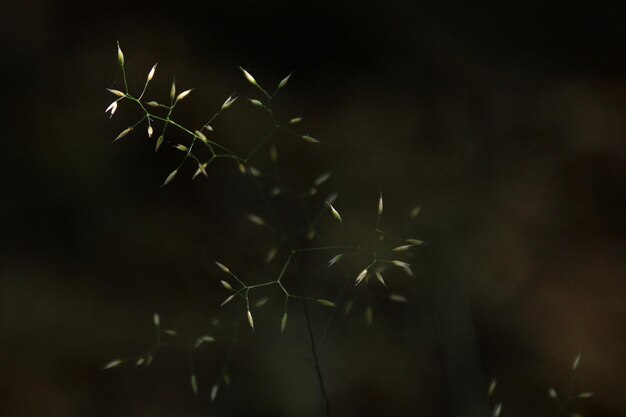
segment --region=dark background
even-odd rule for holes
[[[198,353],[199,396],[191,394],[186,352],[165,350],[150,368],[100,370],[109,359],[140,354],[153,343],[152,312],[160,311],[164,324],[188,335],[206,332],[212,317],[244,314],[234,306],[220,313],[217,306],[226,295],[211,259],[220,259],[243,273],[259,270],[257,247],[265,237],[244,220],[246,212],[263,207],[232,165],[218,164],[210,168],[210,180],[187,181],[194,168],[188,167],[170,187],[157,188],[181,156],[169,148],[154,155],[153,144],[139,131],[112,146],[109,142],[138,116],[126,102],[110,121],[103,111],[113,98],[104,88],[122,86],[115,52],[118,39],[125,53],[131,86],[139,87],[153,62],[160,62],[150,97],[165,98],[173,75],[181,88],[196,88],[177,114],[189,126],[204,120],[235,90],[241,98],[255,95],[237,68],[244,65],[263,85],[274,85],[293,69],[294,75],[276,105],[282,117],[305,116],[301,129],[325,141],[318,146],[279,139],[279,172],[293,187],[303,187],[326,169],[334,173],[329,189],[342,191],[337,205],[345,219],[345,230],[325,222],[330,237],[350,241],[373,224],[378,190],[384,190],[388,228],[403,233],[408,211],[418,203],[423,210],[408,232],[429,244],[414,251],[415,280],[393,274],[390,287],[409,296],[409,305],[380,303],[372,326],[364,325],[362,304],[333,328],[322,363],[334,416],[478,415],[488,380],[498,377],[497,401],[504,401],[503,416],[552,415],[557,411],[547,395],[548,386],[564,388],[573,356],[583,353],[574,387],[597,395],[575,406],[582,415],[620,416],[626,412],[625,200],[626,172],[626,34],[624,2],[294,2],[208,1],[191,4],[168,2],[80,2],[40,0],[6,4],[0,19],[3,82],[0,196],[0,416],[321,415],[318,388],[311,364],[243,344],[234,350],[230,387],[222,387],[216,402],[208,402],[208,391],[224,359],[224,350],[213,346]],[[215,125],[217,137],[240,152],[251,149],[268,126],[242,99]],[[242,327],[248,341],[306,354],[306,333],[296,311],[285,336],[279,339],[280,302],[276,301],[258,315],[255,339]],[[308,280],[322,280],[320,296],[330,297],[337,274],[324,272],[323,259],[312,258]],[[313,318],[318,332],[330,313],[315,307]],[[287,220],[299,217],[287,205],[282,214]]]

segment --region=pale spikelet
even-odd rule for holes
[[[288,318],[288,314],[286,313],[284,313],[282,318],[281,321],[281,334],[283,334],[285,330],[287,323]]]
[[[173,147],[178,150],[184,152],[186,152],[190,149],[186,146],[181,144],[178,144]]]
[[[387,286],[381,273],[379,272],[375,272],[375,277],[376,275],[377,280],[385,286]]]
[[[128,128],[122,131],[114,140],[114,142],[124,137],[130,133],[133,129],[133,127],[128,127]]]
[[[557,393],[555,389],[551,387],[549,387],[548,392],[549,397],[555,399],[558,397]]]
[[[494,393],[496,388],[497,382],[497,380],[498,379],[494,378],[489,385],[487,393],[488,393],[488,396],[492,396]]]
[[[388,297],[388,299],[395,302],[406,303],[407,301],[406,297],[402,295],[398,294],[390,294]]]
[[[256,81],[252,75],[247,71],[241,67],[240,66],[240,70],[243,72],[244,76],[249,83],[253,85],[258,87],[258,85]]]
[[[199,174],[203,174],[204,176],[208,178],[208,175],[206,171],[206,166],[207,168],[208,163],[198,163],[198,168],[194,174],[192,178],[193,179],[195,179]]]
[[[223,301],[220,306],[223,306],[234,299],[236,295],[237,294],[232,294]]]
[[[396,252],[402,252],[407,251],[413,247],[415,245],[403,245],[393,248],[393,251]]]
[[[196,374],[191,374],[190,377],[190,382],[192,390],[196,395],[198,394],[198,390],[197,379],[195,375]]]
[[[149,72],[148,76],[147,77],[147,82],[150,82],[153,78],[154,77],[157,65],[156,62]]]
[[[367,325],[371,325],[373,321],[373,310],[371,306],[368,306],[365,311],[365,318]]]
[[[147,129],[147,133],[149,138],[151,138],[153,134],[153,129],[151,125],[149,125]]]
[[[411,210],[410,215],[410,217],[413,219],[415,219],[419,214],[421,210],[421,208],[420,206],[416,206]]]
[[[266,305],[269,300],[269,298],[268,297],[264,297],[262,298],[261,298],[254,303],[254,307],[257,308],[264,307],[262,306]]]
[[[277,149],[275,145],[272,145],[269,149],[269,154],[271,162],[275,162],[274,163],[278,161],[278,153]]]
[[[119,42],[117,44],[117,56],[119,65],[122,67],[124,66],[124,55],[120,47]]]
[[[155,153],[159,149],[164,140],[164,136],[162,135],[160,135],[157,140],[156,142],[155,149]]]
[[[208,140],[205,134],[198,130],[195,130],[195,134],[197,138],[201,140],[203,143],[207,143],[208,141]]]
[[[578,354],[575,358],[572,364],[572,371],[576,371],[580,363],[581,358],[581,354]]]
[[[265,107],[262,102],[256,99],[247,99],[251,102],[250,103],[257,107]]]
[[[238,169],[241,174],[245,174],[246,173],[246,169],[244,164],[240,162],[238,162]]]
[[[249,309],[247,312],[247,318],[250,326],[253,331],[254,331],[254,323],[252,315]]]
[[[117,109],[118,105],[117,100],[116,100],[109,105],[105,111],[105,113],[110,111],[110,117],[114,116],[113,115]]]
[[[328,261],[327,267],[330,267],[337,263],[343,256],[343,254],[340,254],[336,255]]]
[[[223,286],[228,290],[233,290],[233,286],[232,288],[231,284],[224,280],[222,280],[220,281]]]
[[[302,139],[303,139],[308,142],[313,143],[320,143],[320,141],[313,137],[309,135],[302,135]]]
[[[328,205],[334,218],[341,223],[342,221],[342,219],[340,215],[336,209],[335,209],[331,203],[328,203]]]
[[[223,264],[217,261],[214,261],[215,264],[223,271],[229,274],[231,274],[231,272],[228,267],[227,267]]]
[[[136,366],[141,366],[145,362],[145,358],[141,357],[140,358],[139,357],[135,363]]]
[[[160,325],[160,317],[158,313],[156,311],[153,316],[153,324],[157,327],[161,326]]]
[[[396,260],[392,261],[392,264],[403,269],[409,276],[413,276],[413,272],[412,272],[410,264],[407,263],[402,261]]]
[[[379,198],[378,207],[378,216],[382,215],[384,206],[383,204],[383,200],[382,193],[381,191]]]
[[[176,98],[176,100],[177,102],[182,100],[186,97],[191,93],[192,89],[188,89],[180,93]]]
[[[176,169],[170,173],[167,177],[164,182],[161,186],[161,188],[166,186],[168,184],[176,177],[178,170]]]
[[[261,171],[257,168],[253,166],[249,166],[249,170],[251,175],[255,177],[259,177],[262,175]]]
[[[115,95],[119,97],[124,97],[125,95],[126,94],[121,91],[113,89],[109,89],[107,88],[108,91]]]
[[[105,365],[104,365],[102,369],[104,370],[114,368],[122,364],[123,362],[123,361],[119,359],[116,359],[109,362]]]
[[[175,336],[179,333],[175,330],[171,329],[167,329],[163,331],[165,332],[163,333],[165,333],[170,336]]]
[[[214,384],[211,389],[210,394],[210,401],[212,402],[216,399],[218,392],[219,386],[220,385]]]
[[[147,105],[154,108],[159,107],[159,103],[155,101],[148,101],[150,102],[146,102],[146,106]]]
[[[264,226],[266,223],[264,219],[259,216],[255,214],[248,214],[248,216],[247,217],[250,222],[259,226]]]
[[[299,123],[304,119],[301,117],[294,117],[296,118],[291,118],[289,122],[289,124],[295,124]]]
[[[194,348],[198,348],[199,347],[204,343],[210,343],[215,341],[215,338],[211,336],[205,335],[197,338],[194,345]]]
[[[176,95],[176,85],[175,80],[173,80],[171,85],[170,92],[170,98],[173,102]]]
[[[214,131],[213,127],[209,125],[205,125],[204,129],[205,128],[208,131],[212,132]]]
[[[264,261],[268,264],[274,259],[277,253],[277,248],[273,247],[268,251],[268,252],[265,257]]]
[[[499,403],[493,408],[492,417],[499,417],[501,413],[502,409],[502,403]]]
[[[595,395],[591,392],[583,392],[578,395],[578,398],[583,399],[587,399],[592,397]]]
[[[355,285],[357,285],[358,286],[366,277],[368,273],[368,269],[366,268],[360,272],[355,281]]]
[[[224,110],[230,107],[237,99],[237,97],[233,97],[232,95],[225,100],[221,107],[221,110]]]
[[[280,89],[286,86],[290,78],[293,73],[291,73],[279,82],[278,88]]]
[[[330,178],[331,174],[330,172],[327,172],[320,175],[314,179],[313,184],[317,187],[321,185],[327,181]]]
[[[318,299],[317,302],[323,306],[330,307],[335,307],[335,303],[331,301],[324,299]]]
[[[410,239],[406,239],[406,242],[411,244],[412,245],[423,245],[424,243],[424,241],[418,239],[408,238]]]

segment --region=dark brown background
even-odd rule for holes
[[[112,98],[103,88],[120,85],[114,42],[122,42],[132,85],[138,85],[154,62],[159,62],[153,93],[163,98],[174,75],[182,88],[195,88],[179,117],[190,124],[203,119],[234,90],[243,98],[252,94],[237,68],[241,64],[270,86],[294,69],[295,73],[278,106],[284,117],[304,115],[303,129],[326,141],[321,147],[283,145],[279,170],[296,186],[331,168],[349,240],[372,222],[378,190],[384,190],[389,227],[399,229],[412,205],[424,207],[410,233],[429,243],[415,253],[416,280],[396,276],[395,289],[410,294],[410,306],[382,305],[371,328],[364,325],[361,309],[339,323],[331,334],[323,364],[335,416],[469,415],[491,377],[498,376],[497,399],[504,401],[503,416],[552,415],[556,411],[546,393],[549,385],[564,387],[571,361],[579,351],[583,356],[575,387],[597,393],[576,409],[585,416],[620,416],[626,411],[625,209],[626,163],[626,34],[622,2],[384,2],[288,2],[207,1],[190,4],[154,1],[100,3],[38,0],[5,5],[0,21],[3,72],[0,233],[0,416],[321,415],[315,376],[310,365],[244,345],[234,352],[231,387],[222,390],[215,404],[207,401],[209,386],[224,357],[218,347],[199,354],[200,394],[196,399],[189,388],[186,354],[168,349],[149,370],[124,368],[103,372],[99,368],[111,358],[138,354],[152,343],[151,314],[159,310],[166,324],[193,334],[205,331],[225,293],[209,260],[217,257],[251,272],[256,239],[242,215],[260,205],[230,166],[214,166],[209,183],[180,178],[164,190],[157,188],[179,157],[173,150],[154,155],[151,144],[139,133],[112,147],[109,141],[137,115],[123,105],[111,121],[103,112]],[[263,132],[263,120],[240,101],[216,126],[222,139],[242,152],[250,148]],[[283,339],[275,338],[280,312],[272,306],[258,318],[257,341],[306,353],[306,335],[296,318]],[[329,313],[316,308],[314,318],[319,327]],[[285,208],[284,218],[298,217]],[[311,259],[311,270],[323,260]]]

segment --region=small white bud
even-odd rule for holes
[[[189,89],[182,92],[176,97],[176,101],[179,101],[183,99],[187,96],[189,95],[192,90],[193,89]]]
[[[153,134],[153,129],[151,125],[149,125],[147,131],[148,137],[151,138]]]
[[[155,74],[156,69],[157,65],[158,64],[154,64],[154,65],[149,72],[147,79],[148,82],[152,80]]]
[[[102,369],[104,370],[113,368],[118,366],[123,363],[123,361],[118,359],[116,359],[107,363]]]
[[[327,265],[327,267],[331,267],[332,266],[340,260],[343,256],[343,254],[339,254],[330,259],[330,260]]]
[[[290,119],[289,123],[291,124],[295,124],[299,123],[304,119],[301,117],[297,117]]]
[[[287,313],[284,313],[281,322],[281,334],[284,333],[287,323],[288,317]]]
[[[217,266],[225,272],[230,274],[231,272],[228,267],[227,267],[223,264],[217,261],[214,261]]]
[[[216,398],[218,393],[219,385],[216,384],[212,386],[210,394],[210,401],[213,402]]]
[[[241,67],[240,68],[248,82],[255,86],[259,86],[258,85],[256,81],[252,75],[247,71]]]
[[[288,76],[281,80],[278,86],[279,90],[280,89],[284,87],[285,87],[290,78],[292,74],[291,72]]]
[[[254,331],[254,323],[252,315],[249,309],[247,312],[247,317],[249,324],[253,331]]]
[[[133,127],[129,127],[121,132],[114,140],[114,142],[124,137],[133,130]]]
[[[223,286],[228,290],[230,290],[232,291],[233,289],[231,285],[231,284],[224,280],[222,280],[220,281]]]
[[[125,66],[124,65],[124,55],[119,45],[119,41],[117,44],[117,52],[118,62],[121,67]]]
[[[161,186],[162,187],[163,187],[170,183],[175,177],[178,171],[177,169],[173,171],[168,175],[168,176],[164,182]]]
[[[368,269],[366,268],[360,272],[355,281],[355,285],[359,285],[361,281],[362,281],[366,278],[368,271]]]
[[[126,94],[121,91],[113,89],[106,89],[110,92],[115,95],[119,97],[124,97],[125,95]]]
[[[320,143],[320,141],[313,137],[309,135],[302,135],[302,138],[306,141],[312,143]]]
[[[117,100],[115,101],[109,105],[105,111],[105,113],[110,111],[110,116],[111,118],[117,109],[118,106],[117,101]]]
[[[153,316],[153,322],[156,327],[159,327],[160,325],[160,318],[159,314],[155,312]]]
[[[341,223],[342,221],[342,219],[340,215],[336,209],[331,205],[333,204],[328,203],[330,209],[333,216],[337,220]]]

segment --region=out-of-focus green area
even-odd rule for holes
[[[274,103],[282,118],[304,116],[300,129],[326,142],[318,147],[279,138],[277,172],[295,187],[304,187],[322,172],[333,171],[327,191],[337,190],[345,228],[326,222],[330,237],[351,242],[375,224],[378,190],[385,191],[385,227],[401,235],[411,207],[423,207],[409,234],[428,243],[414,252],[415,279],[393,274],[388,283],[393,290],[407,294],[410,304],[377,303],[373,325],[366,326],[362,304],[332,328],[321,362],[335,416],[471,415],[479,413],[488,380],[498,377],[497,400],[504,402],[503,416],[550,415],[556,412],[547,387],[565,388],[572,358],[582,352],[575,388],[596,393],[593,399],[576,402],[576,410],[585,416],[625,414],[626,276],[626,65],[624,7],[616,2],[483,2],[476,4],[393,2],[201,2],[191,5],[168,2],[83,2],[41,0],[8,5],[0,17],[3,84],[0,170],[0,416],[321,415],[318,388],[312,364],[244,344],[233,351],[231,382],[211,404],[208,393],[224,359],[223,348],[207,348],[196,355],[200,396],[190,392],[187,353],[166,349],[147,370],[127,366],[104,372],[100,367],[111,359],[139,354],[153,343],[152,313],[159,310],[164,325],[189,335],[205,332],[214,316],[236,317],[242,310],[218,307],[226,295],[211,259],[224,260],[253,279],[267,248],[264,236],[250,227],[244,215],[263,206],[228,163],[212,165],[208,180],[188,181],[195,168],[187,167],[169,187],[158,189],[181,155],[169,148],[154,154],[154,143],[139,131],[110,146],[117,133],[138,119],[139,112],[123,103],[110,121],[104,111],[113,98],[105,89],[122,87],[116,59],[116,40],[123,46],[131,86],[138,90],[154,62],[160,63],[147,97],[165,100],[173,76],[181,89],[195,88],[176,113],[189,126],[204,122],[234,90],[241,99],[215,125],[215,139],[244,154],[261,139],[267,122],[242,99],[254,94],[237,67],[247,67],[262,84],[274,85],[293,70],[289,85]],[[283,338],[278,337],[282,304],[277,301],[257,316],[254,343],[306,355],[307,331],[296,313]],[[329,257],[308,258],[308,285],[331,292],[340,276],[323,268]],[[316,307],[312,316],[319,336],[329,311]],[[298,220],[288,204],[280,214],[285,221]],[[266,149],[257,165],[268,167]]]

